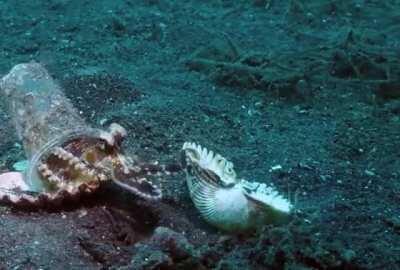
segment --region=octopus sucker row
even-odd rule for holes
[[[67,151],[61,147],[55,147],[55,148],[52,153],[61,159],[68,161],[72,160],[74,160],[72,159],[76,157],[71,153]]]
[[[134,173],[134,175],[139,176],[155,176],[159,177],[167,175],[168,176],[177,174],[177,173],[182,171],[182,167],[181,166],[177,164],[173,164],[165,165],[163,164],[159,165],[158,162],[156,162],[144,164],[136,165],[129,165],[126,167],[127,171],[123,173],[129,174],[127,173]]]
[[[165,165],[159,165],[155,163],[152,164],[144,165],[141,169],[146,175],[150,176],[154,175],[155,176],[170,175],[173,173],[169,171],[168,171]]]
[[[53,175],[53,172],[49,169],[48,165],[44,163],[40,163],[38,166],[38,171],[43,175],[41,176],[48,177],[49,177]]]
[[[152,194],[144,192],[143,192],[138,188],[132,185],[133,184],[130,185],[124,182],[116,180],[114,180],[115,183],[121,187],[132,192],[138,196],[143,198],[147,200],[159,200],[162,198],[162,194],[158,187],[156,186],[145,178],[141,177],[142,178],[135,178],[135,181],[138,185],[143,186],[147,185],[154,191]]]
[[[14,204],[18,204],[20,202],[34,203],[37,199],[37,198],[33,196],[28,194],[20,193],[13,194],[13,193],[9,191],[5,192],[0,191],[0,197],[1,201],[2,201]]]
[[[56,167],[53,163],[53,170],[43,161],[38,165],[38,169],[42,176],[52,182],[63,181],[62,177],[57,176],[57,174],[62,174],[63,172],[74,171],[78,172],[82,175],[93,179],[103,181],[107,180],[106,175],[100,172],[100,168],[96,168],[96,166],[92,166],[95,168],[90,168],[89,164],[88,164],[82,159],[76,156],[70,152],[61,147],[55,147],[51,154],[58,158],[60,160],[67,162],[66,166],[64,168]]]
[[[53,154],[62,160],[66,160],[71,167],[72,165],[75,170],[84,171],[89,171],[89,170],[87,166],[83,160],[75,156],[71,153],[61,147],[56,147],[52,153]]]
[[[30,191],[28,186],[24,182],[22,173],[14,172],[8,172],[0,175],[0,185],[1,183],[0,192],[0,202],[19,207],[28,208],[35,207],[42,208],[58,206],[62,206],[65,202],[78,201],[81,195],[86,194],[91,194],[98,188],[99,184],[98,182],[91,182],[78,186],[64,185],[64,182],[60,185],[62,188],[54,192],[36,192]]]
[[[84,195],[91,195],[96,188],[85,187],[85,189],[81,188],[67,189],[62,189],[55,193],[34,193],[16,192],[14,194],[8,190],[7,192],[0,192],[0,200],[4,203],[8,203],[14,206],[19,207],[24,207],[51,208],[61,206],[68,202],[77,202]]]

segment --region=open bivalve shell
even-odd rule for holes
[[[195,143],[185,142],[182,148],[183,161],[186,174],[187,184],[191,198],[197,208],[206,221],[220,229],[231,232],[241,232],[258,228],[266,224],[279,224],[287,221],[293,207],[289,200],[280,195],[276,189],[263,183],[251,182],[242,179],[238,179],[232,163],[220,155],[213,152]]]

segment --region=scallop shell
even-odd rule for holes
[[[240,232],[257,228],[266,224],[276,224],[285,222],[290,214],[293,207],[291,203],[286,199],[274,188],[265,184],[238,179],[232,163],[220,155],[213,152],[195,143],[185,142],[182,148],[183,155],[186,174],[186,180],[190,196],[195,206],[206,221],[220,229],[231,232]]]

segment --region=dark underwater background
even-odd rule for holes
[[[240,177],[272,185],[295,202],[298,213],[290,224],[277,227],[267,226],[258,233],[247,235],[224,234],[204,222],[188,197],[184,174],[166,177],[162,183],[164,199],[156,204],[138,200],[114,187],[107,187],[91,200],[55,211],[24,211],[4,205],[0,207],[0,269],[400,269],[400,1],[352,0],[235,0],[194,1],[138,0],[50,0],[46,1],[2,0],[0,4],[0,74],[4,75],[16,64],[33,60],[42,63],[61,85],[72,102],[92,126],[106,126],[115,121],[127,129],[126,148],[143,160],[165,162],[177,161],[183,143],[191,140],[219,153],[233,162]],[[24,159],[24,153],[4,106],[0,104],[0,172],[11,171],[14,163]]]

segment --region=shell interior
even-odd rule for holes
[[[284,212],[288,213],[292,210],[293,206],[289,201],[280,194],[279,194],[277,190],[271,186],[267,186],[266,184],[262,183],[253,182],[249,182],[245,180],[241,180],[240,185],[242,186],[246,196],[255,201],[259,203],[275,209],[275,210]]]

